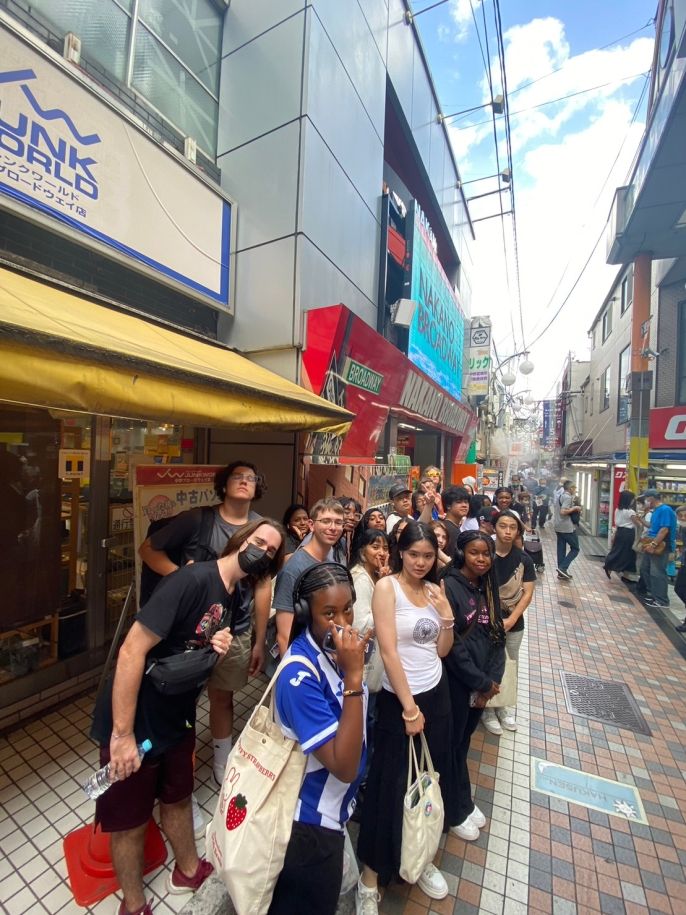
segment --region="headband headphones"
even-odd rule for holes
[[[301,573],[294,583],[293,592],[293,605],[295,622],[299,629],[304,629],[310,624],[312,616],[308,598],[302,595],[303,585],[308,576],[319,570],[327,568],[334,568],[345,572],[352,594],[353,603],[357,599],[353,580],[349,570],[339,563],[328,561],[313,565]],[[343,582],[330,582],[326,587]]]
[[[477,535],[476,531],[475,536],[466,541],[465,545],[479,539],[487,543],[489,548],[489,553],[492,559],[493,558],[495,547],[491,538],[484,534]],[[455,547],[453,554],[453,560],[457,568],[462,568],[465,563],[465,553],[463,548]]]

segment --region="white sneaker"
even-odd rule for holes
[[[492,734],[498,736],[502,736],[503,732],[500,722],[493,710],[487,710],[482,716],[481,720],[484,727]]]
[[[378,915],[378,904],[380,900],[380,895],[377,888],[370,888],[364,885],[360,877],[357,884],[356,901],[356,907],[355,909],[356,915]]]
[[[469,816],[469,820],[479,829],[483,828],[486,823],[486,818],[482,811],[475,804],[473,812]]]
[[[439,900],[444,898],[448,895],[449,889],[446,880],[440,871],[431,863],[424,869],[417,882],[417,886],[428,896],[433,899]]]
[[[191,795],[192,807],[193,825],[194,837],[199,840],[205,836],[206,828],[206,823],[204,815],[194,794]]]
[[[469,817],[462,823],[455,826],[451,826],[449,831],[454,835],[467,841],[474,841],[479,838],[479,829],[470,817]]]
[[[515,714],[508,711],[508,713],[503,715],[500,719],[500,723],[502,727],[509,731],[517,731],[517,724]]]

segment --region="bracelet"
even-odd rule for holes
[[[417,706],[417,711],[415,715],[411,717],[406,716],[404,713],[405,712],[401,713],[401,717],[405,722],[410,723],[415,722],[420,717],[421,711]]]
[[[454,624],[454,617],[449,617],[451,618],[439,616],[439,620],[440,619],[445,623],[451,622],[449,623],[452,627]]]
[[[439,627],[442,630],[450,630],[454,629],[454,621],[450,623]]]
[[[133,736],[133,732],[127,732],[129,733],[121,734],[116,734],[112,733],[111,735],[111,739],[113,740],[122,739],[131,736]]]
[[[354,690],[354,689],[343,690],[342,695],[344,697],[352,697],[363,696],[364,691],[361,689]]]

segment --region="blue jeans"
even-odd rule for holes
[[[641,561],[640,572],[641,579],[647,586],[653,598],[665,606],[669,605],[668,584],[666,569],[669,559],[669,552],[666,548],[660,556],[643,552]]]
[[[557,568],[566,572],[573,561],[577,556],[579,552],[578,534],[576,530],[572,532],[556,532],[557,540]],[[569,552],[566,551],[569,546]]]

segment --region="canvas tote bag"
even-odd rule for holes
[[[487,702],[485,708],[513,708],[517,706],[518,674],[518,662],[506,655],[505,669],[500,687],[500,692]]]
[[[414,738],[409,736],[409,743],[407,789],[404,800],[400,866],[399,871],[401,877],[409,883],[415,884],[426,867],[435,857],[441,839],[444,817],[444,807],[439,782],[439,773],[435,771],[424,733],[420,733],[421,760],[418,764]]]
[[[319,672],[307,658],[294,654],[281,663],[231,751],[214,816],[207,829],[206,838],[207,857],[225,884],[238,915],[265,915],[269,907],[277,880],[283,866],[287,846],[290,838],[295,810],[305,771],[306,759],[297,741],[284,736],[274,717],[272,696],[269,705],[265,704],[279,676],[288,665],[298,663],[308,669],[320,681]]]

